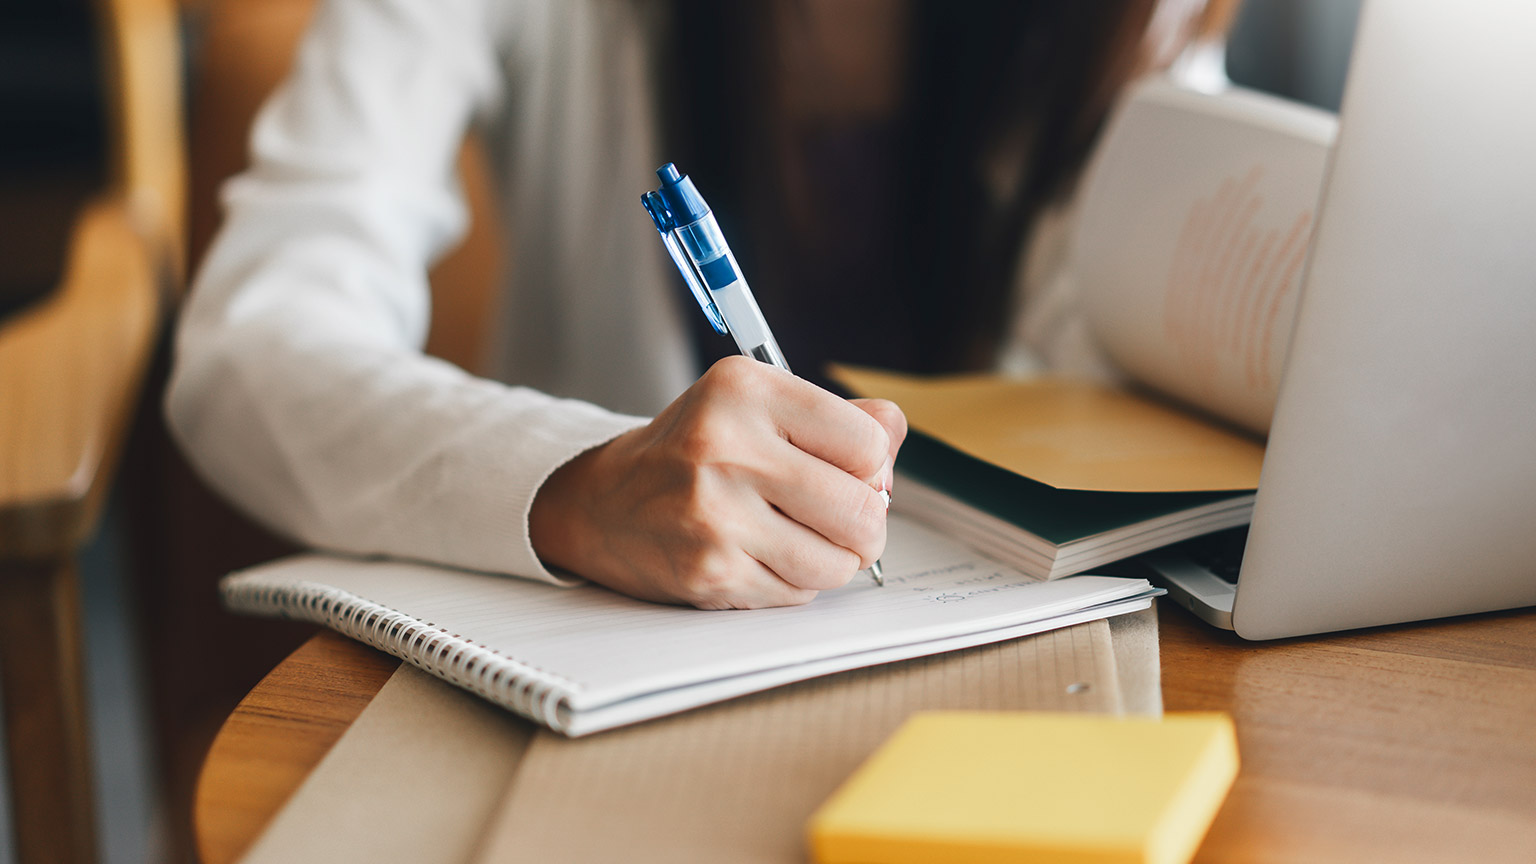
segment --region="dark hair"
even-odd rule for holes
[[[1140,43],[1156,0],[1010,0],[962,3],[910,0],[902,105],[883,135],[832,142],[822,161],[835,167],[816,183],[786,182],[782,157],[794,149],[773,107],[782,61],[774,52],[773,3],[674,0],[664,74],[669,148],[709,198],[771,320],[799,318],[777,326],[787,355],[800,374],[819,381],[822,361],[832,359],[928,373],[983,368],[993,361],[1009,317],[1008,300],[1021,245],[1035,216],[1075,174],[1118,87],[1140,63]],[[825,241],[852,212],[883,224],[862,248],[837,248]],[[795,195],[804,187],[834,190],[814,207],[797,206]],[[730,345],[711,340],[705,344],[723,354]]]

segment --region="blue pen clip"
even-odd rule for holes
[[[684,253],[674,233],[675,224],[661,196],[656,192],[647,192],[642,195],[642,204],[650,216],[675,264],[717,334],[727,335],[729,331],[721,314],[705,288],[702,276]]]

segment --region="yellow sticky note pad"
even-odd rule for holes
[[[885,864],[1019,862],[1073,862],[1098,864],[1186,862],[1192,857],[1237,774],[1238,760],[1235,733],[1229,716],[1212,713],[1173,714],[1160,719],[1032,712],[932,712],[913,715],[812,817],[808,830],[813,859],[821,864]]]

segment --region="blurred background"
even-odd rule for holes
[[[60,843],[111,864],[193,860],[190,815],[198,763],[224,717],[265,672],[313,632],[305,627],[234,618],[218,610],[213,586],[222,573],[287,552],[288,545],[249,524],[202,487],[170,445],[157,410],[167,370],[167,329],[186,279],[217,225],[217,186],[244,162],[244,127],[289,62],[294,41],[312,12],[313,0],[0,0],[0,589],[0,608],[0,626],[20,635],[0,642],[7,657],[0,688],[12,724],[58,656],[31,653],[29,621],[70,608],[77,584],[82,623],[60,638],[83,649],[84,738],[89,756],[89,800],[74,810],[95,823],[95,831]],[[1336,111],[1341,95],[1359,0],[1244,0],[1229,35],[1226,74],[1238,83]],[[74,509],[40,511],[24,484],[40,460],[20,446],[24,432],[51,447],[71,439],[68,431],[25,432],[80,376],[16,383],[31,357],[75,348],[28,347],[38,340],[67,339],[73,334],[103,366],[105,401],[96,435],[80,445],[97,472]],[[479,153],[469,144],[461,160],[477,224],[464,247],[432,273],[437,306],[428,350],[471,368],[479,349],[476,326],[489,286],[473,276],[495,262],[494,214],[475,186],[485,175]],[[48,333],[38,320],[69,292],[111,292],[132,281],[133,261],[142,264],[141,325],[126,336],[129,362],[115,366],[83,324],[64,321]],[[0,789],[0,862],[18,861],[17,815],[53,774],[28,774],[13,736]],[[113,206],[146,242],[144,254],[107,256],[88,266],[76,245],[87,234],[111,237]],[[87,322],[119,335],[133,315],[115,311]],[[183,180],[147,147],[184,162]],[[133,128],[132,116],[171,117],[149,128]],[[66,831],[54,821],[32,831]]]

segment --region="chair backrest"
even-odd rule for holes
[[[109,126],[109,181],[128,203],[138,229],[152,246],[165,276],[173,287],[183,285],[185,272],[187,176],[182,104],[181,38],[178,6],[171,0],[97,0],[104,25],[102,31]]]

